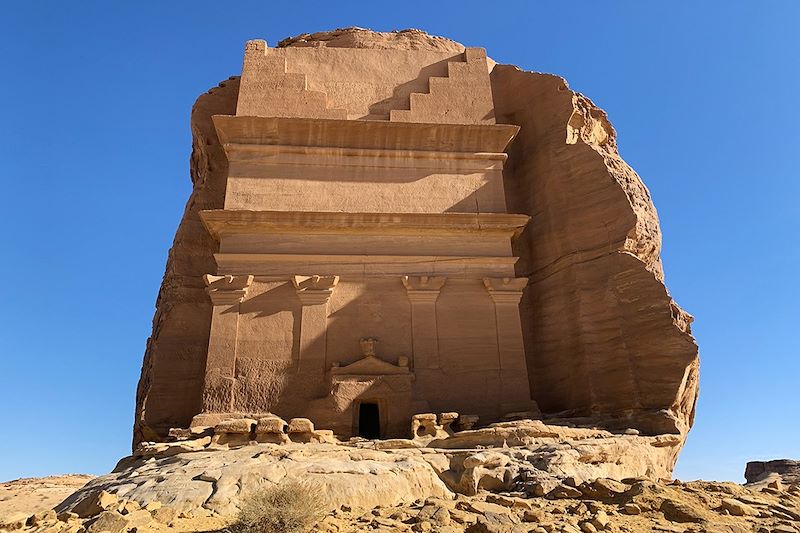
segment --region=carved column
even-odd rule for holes
[[[525,355],[519,307],[519,303],[528,280],[524,278],[484,278],[484,283],[494,303],[495,311],[499,363],[501,384],[505,397],[512,401],[508,402],[510,410],[515,410],[528,407],[530,403],[530,390]]]
[[[253,280],[253,276],[223,276],[205,275],[204,280],[207,286],[207,291],[213,304],[213,308],[205,375],[203,399],[203,411],[208,412],[230,412],[233,408],[233,389],[235,374],[237,332],[239,317],[239,306]]]
[[[414,369],[435,369],[440,367],[439,357],[438,334],[436,319],[435,303],[446,280],[446,277],[416,276],[403,276],[402,281],[407,290],[408,297],[411,304],[413,353],[412,364]]]
[[[326,358],[326,337],[328,310],[328,303],[335,287],[339,280],[339,276],[293,276],[292,281],[302,305],[300,332],[299,358],[298,371],[302,373],[324,373]]]

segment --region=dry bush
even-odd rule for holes
[[[238,533],[299,533],[308,531],[326,512],[321,488],[312,484],[295,481],[287,481],[280,484],[261,488],[245,498],[236,522],[231,529]]]

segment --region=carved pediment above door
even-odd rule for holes
[[[375,346],[378,342],[377,339],[366,337],[359,340],[364,357],[361,359],[345,366],[339,366],[336,363],[331,369],[331,374],[335,377],[341,378],[346,377],[369,377],[399,375],[405,375],[409,376],[413,375],[409,368],[407,357],[400,357],[397,364],[393,364],[377,357],[375,354]]]

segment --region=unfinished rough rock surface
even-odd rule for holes
[[[171,428],[217,424],[230,415],[258,419],[274,412],[285,420],[302,417],[339,435],[364,434],[361,405],[375,404],[375,430],[380,437],[404,437],[413,413],[457,411],[479,417],[481,426],[515,410],[607,429],[633,428],[646,435],[672,435],[668,472],[693,421],[698,385],[698,355],[690,329],[691,317],[677,306],[667,291],[659,257],[661,236],[654,206],[640,178],[619,156],[615,133],[604,112],[558,77],[493,63],[483,51],[414,30],[390,33],[346,29],[288,38],[273,49],[256,40],[248,44],[242,78],[232,77],[198,98],[192,112],[192,192],[170,253],[138,387],[134,443],[164,440]],[[311,179],[295,172],[309,156],[328,169]],[[329,235],[323,244],[292,237],[287,232]],[[401,257],[416,253],[414,268],[374,257]],[[359,165],[381,168],[379,183],[366,178]],[[381,341],[360,356],[358,341]],[[284,166],[271,170],[259,149]],[[383,170],[389,160],[410,171]],[[314,271],[300,268],[311,257]],[[409,230],[425,237],[411,241]],[[419,259],[436,251],[437,260]],[[441,139],[451,139],[446,155]]]
[[[424,444],[401,439],[368,441],[356,439],[349,443],[260,443],[246,438],[221,445],[207,435],[164,443],[148,443],[139,447],[133,456],[122,460],[112,473],[95,479],[59,506],[58,512],[72,511],[83,517],[88,507],[98,513],[104,507],[94,502],[101,491],[140,504],[157,501],[180,512],[200,512],[233,517],[247,493],[265,484],[278,484],[288,479],[299,479],[322,486],[330,510],[346,505],[367,510],[377,506],[408,504],[431,497],[453,499],[457,494],[474,495],[488,490],[498,492],[515,491],[533,495],[549,493],[565,483],[582,483],[597,479],[669,478],[681,441],[680,436],[671,435],[651,437],[632,435],[615,435],[603,430],[549,426],[535,420],[521,420],[462,432]]]
[[[384,504],[374,505],[360,498],[360,492],[349,491],[339,499],[331,491],[327,512],[312,528],[313,532],[402,531],[518,533],[591,533],[599,531],[641,533],[651,532],[700,533],[800,533],[800,487],[754,489],[732,483],[660,481],[634,478],[618,481],[602,478],[585,481],[568,477],[561,484],[534,494],[522,487],[482,490],[475,495],[451,494],[441,485],[425,485],[439,495],[423,497],[424,487],[416,487],[418,498],[412,501],[405,497],[383,498]],[[40,512],[18,521],[0,521],[0,529],[39,533],[126,532],[224,532],[236,517],[207,510],[238,490],[212,468],[190,478],[179,467],[193,468],[185,455],[175,455],[177,465],[169,465],[165,457],[151,457],[141,470],[131,470],[138,462],[129,459],[122,462],[114,474],[102,477],[58,506],[58,511]],[[387,472],[407,470],[409,461],[425,466],[425,453],[396,455],[372,450],[350,450],[349,458],[326,446],[313,450],[316,459],[298,453],[299,465],[289,466],[290,457],[278,458],[275,445],[254,445],[241,448],[272,459],[246,458],[244,453],[232,455],[234,471],[248,463],[259,476],[268,472],[279,478],[284,468],[306,470],[312,462],[317,466],[308,472],[312,478],[325,482],[323,471],[345,466],[343,471],[334,471],[331,487],[346,481],[347,488],[391,479]],[[193,497],[169,500],[169,491],[158,492],[157,483],[171,483],[167,476],[155,477],[154,464],[160,464],[184,482]],[[508,463],[487,453],[469,464],[498,468],[512,464],[514,451],[504,450]],[[196,485],[211,485],[211,502],[206,507],[187,505],[196,494]],[[254,479],[246,479],[244,491],[256,486]],[[91,514],[71,512],[63,509],[91,509]],[[206,452],[196,452],[199,463],[207,460]],[[101,488],[125,488],[114,495]],[[296,454],[304,448],[298,447],[283,451]],[[233,451],[215,451],[223,457]],[[349,496],[356,500],[338,503]],[[216,498],[216,490],[226,493]]]

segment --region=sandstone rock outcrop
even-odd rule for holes
[[[558,76],[522,71],[513,66],[497,65],[491,75],[498,122],[520,125],[520,134],[511,148],[506,169],[509,210],[532,215],[532,220],[516,243],[517,273],[530,279],[521,305],[530,378],[535,398],[543,412],[592,417],[607,424],[636,427],[648,433],[685,433],[692,424],[698,388],[698,351],[689,330],[692,318],[677,306],[664,286],[660,256],[661,236],[656,212],[642,179],[619,157],[615,133],[605,113],[584,96],[569,89],[566,81]]]
[[[109,506],[98,503],[98,494],[108,494],[144,506],[153,500],[183,513],[210,513],[233,517],[246,494],[258,487],[298,478],[322,486],[330,511],[344,505],[365,510],[378,506],[396,506],[430,498],[453,499],[458,494],[472,496],[484,492],[515,492],[532,496],[565,493],[559,497],[568,497],[574,487],[600,478],[608,480],[585,493],[604,498],[621,486],[616,480],[631,478],[668,479],[682,442],[679,435],[665,435],[654,437],[610,433],[606,430],[546,425],[536,419],[493,424],[485,428],[455,432],[451,436],[439,430],[432,441],[354,439],[348,443],[285,442],[281,444],[256,442],[257,435],[222,441],[213,436],[197,434],[171,442],[146,443],[138,447],[133,456],[121,460],[113,472],[92,481],[60,505],[56,510],[85,516],[90,508],[94,515]],[[236,424],[221,424],[212,431],[228,437]]]
[[[744,475],[748,484],[763,483],[778,480],[782,483],[789,485],[794,484],[800,485],[800,461],[785,459],[765,461],[752,461],[747,463]]]
[[[512,488],[495,491],[482,490],[476,495],[445,495],[421,497],[414,501],[394,497],[395,503],[372,506],[353,492],[346,495],[357,499],[331,508],[312,528],[313,532],[400,531],[455,533],[463,531],[505,533],[527,532],[546,533],[594,533],[599,531],[641,533],[656,531],[682,533],[798,533],[800,522],[800,488],[793,486],[778,489],[766,487],[759,490],[730,483],[657,481],[635,478],[618,481],[601,478],[583,481],[566,477],[561,484],[536,494]],[[158,492],[158,483],[170,483],[166,476],[154,477],[164,467],[183,481],[194,496],[198,485],[208,485],[212,494],[216,483],[225,494],[216,504],[238,491],[223,481],[218,471],[207,470],[187,480],[189,472],[180,472],[180,466],[187,466],[187,458],[178,456],[175,469],[163,458],[153,458],[140,470],[131,470],[135,462],[123,461],[117,471],[78,493],[59,506],[59,511],[40,512],[16,522],[0,521],[0,529],[42,533],[69,533],[105,531],[146,533],[227,531],[235,516],[218,514],[199,505],[189,510],[188,499],[174,500],[175,507],[149,498],[160,497],[166,501],[171,491]],[[329,455],[332,449],[316,449],[312,452],[330,469],[337,460],[346,470],[334,472],[333,486],[350,476],[349,486],[387,480],[388,471],[400,472],[409,459],[424,467],[426,461],[417,460],[426,453],[399,456],[368,450],[352,450],[344,455]],[[269,472],[276,474],[291,460],[273,455],[275,445],[253,445],[238,449],[259,452],[267,460],[247,459],[242,452],[234,461],[234,470],[248,463],[256,467],[257,476]],[[470,466],[498,466],[502,463],[492,453],[478,452]],[[294,468],[305,469],[314,458],[301,454]],[[94,514],[82,517],[63,508],[91,508]],[[208,460],[207,453],[228,454],[232,451],[196,452],[198,463]],[[114,495],[100,487],[125,489]],[[254,486],[255,480],[242,477],[247,487]],[[317,479],[324,479],[319,471],[308,474]],[[290,455],[299,451],[299,444],[292,450],[283,450]],[[428,485],[440,493],[446,489]]]
[[[660,235],[655,209],[640,178],[618,155],[614,131],[604,113],[583,96],[568,89],[564,79],[488,62],[496,122],[521,127],[504,168],[507,211],[531,216],[531,221],[514,245],[517,278],[528,278],[520,308],[531,394],[545,417],[611,428],[635,428],[649,435],[671,434],[685,436],[693,421],[698,382],[698,351],[690,333],[691,317],[677,306],[665,288],[659,257]],[[193,190],[170,253],[138,387],[134,442],[163,440],[171,428],[186,427],[203,408],[203,383],[212,311],[202,276],[214,271],[217,245],[200,220],[199,211],[224,208],[228,160],[212,121],[212,115],[236,115],[240,79],[231,78],[198,99],[192,111],[193,152],[191,162]],[[382,34],[356,28],[301,36],[281,42],[280,47],[304,46],[462,53],[466,49],[457,43],[415,31]],[[392,114],[384,103],[370,120]],[[285,418],[304,415],[277,412]],[[340,109],[333,102],[325,108]],[[282,84],[296,83],[288,78]]]

